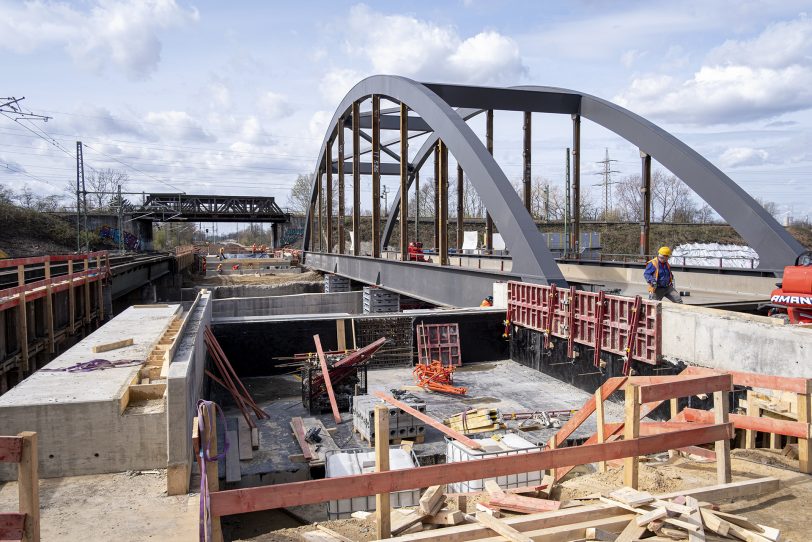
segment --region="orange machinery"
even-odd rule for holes
[[[791,324],[812,324],[812,251],[807,251],[797,258],[794,266],[785,267],[782,281],[771,294],[770,315],[786,317]]]

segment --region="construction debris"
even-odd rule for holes
[[[464,395],[468,392],[466,387],[457,387],[453,386],[453,381],[454,365],[448,365],[444,366],[442,362],[438,361],[432,361],[429,365],[419,364],[414,367],[413,372],[416,384],[420,387],[426,390],[431,391],[456,395]]]

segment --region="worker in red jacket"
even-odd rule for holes
[[[664,297],[673,302],[678,303],[683,303],[682,299],[678,291],[674,287],[673,273],[668,262],[671,255],[671,249],[666,246],[659,248],[657,257],[647,262],[644,273],[644,277],[649,286],[649,299],[662,300]]]

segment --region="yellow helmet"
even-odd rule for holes
[[[662,246],[658,251],[658,255],[669,257],[670,257],[672,252],[670,248],[666,246]]]

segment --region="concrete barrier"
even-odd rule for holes
[[[295,314],[316,314],[337,313],[360,314],[362,310],[362,291],[355,291],[324,294],[326,293],[312,293],[283,296],[245,297],[213,300],[213,318],[252,316],[282,315]]]
[[[166,442],[167,492],[170,496],[188,493],[193,453],[191,435],[192,424],[196,413],[196,406],[201,394],[207,355],[203,334],[205,327],[210,323],[212,315],[212,306],[211,293],[201,289],[186,318],[183,335],[169,367],[167,385],[166,425],[165,430]]]
[[[669,361],[680,361],[712,368],[794,377],[812,378],[812,329],[789,325],[778,319],[719,310],[664,302],[662,306],[662,356]]]

